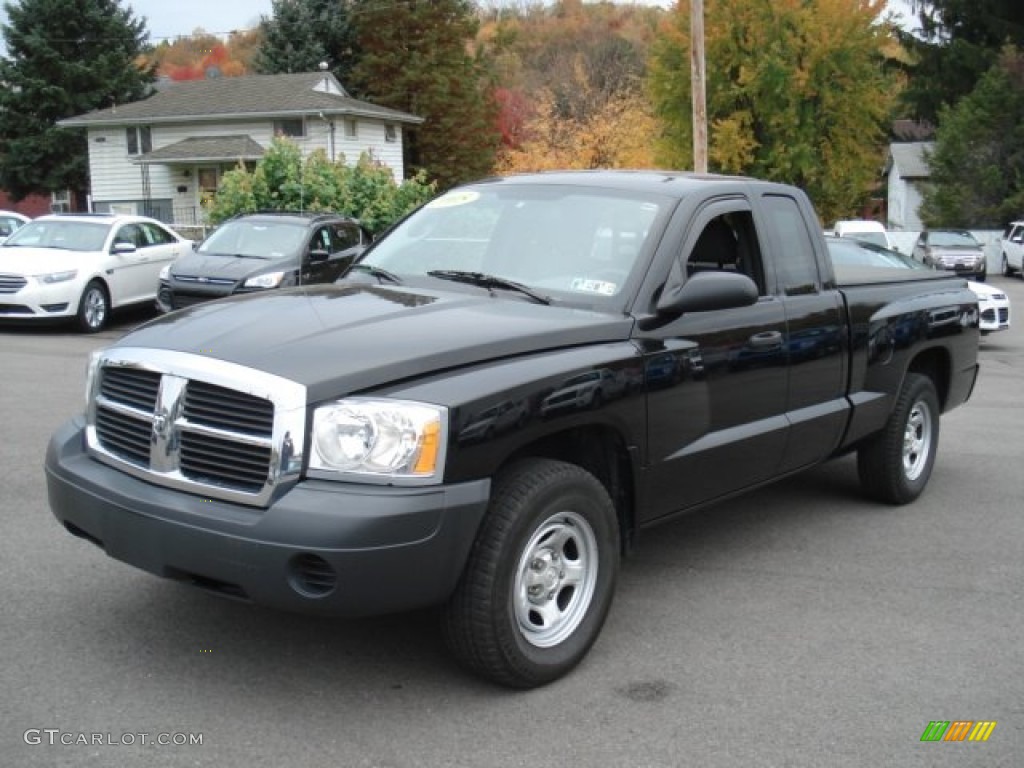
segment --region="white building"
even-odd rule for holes
[[[916,231],[924,228],[918,214],[922,200],[922,185],[931,177],[927,157],[934,147],[934,142],[923,141],[890,144],[885,173],[887,177],[888,197],[887,228],[894,230],[905,230]]]
[[[243,162],[251,165],[260,159],[274,136],[283,135],[296,142],[304,155],[323,148],[328,158],[354,165],[365,151],[391,169],[397,181],[403,178],[403,127],[423,123],[423,118],[351,98],[338,81],[328,72],[222,78],[169,83],[146,99],[58,121],[60,127],[87,129],[92,209],[97,212],[142,213],[176,225],[193,225],[202,222],[202,199],[216,191],[222,174]]]

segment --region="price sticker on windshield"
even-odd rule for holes
[[[611,296],[615,294],[617,290],[617,284],[610,282],[601,280],[585,278],[574,278],[571,283],[571,290],[580,292],[597,294],[607,296]]]

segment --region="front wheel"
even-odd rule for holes
[[[76,323],[79,329],[86,333],[94,333],[103,329],[107,321],[110,309],[108,296],[103,286],[96,280],[87,285],[81,297],[76,318]]]
[[[908,372],[895,405],[883,430],[860,448],[858,454],[858,472],[862,486],[867,494],[876,500],[895,505],[909,503],[918,497],[926,486],[933,468],[938,444],[940,408],[935,387],[930,377]]]
[[[619,566],[619,532],[614,506],[604,486],[592,475],[576,465],[547,459],[529,459],[511,466],[496,478],[491,503],[459,584],[444,611],[443,628],[448,645],[458,660],[470,670],[498,683],[517,688],[531,688],[554,681],[578,664],[597,638],[611,604]]]
[[[1002,266],[1002,274],[1007,277],[1013,276],[1013,271],[1009,264],[1008,259],[1005,253],[1003,253],[1001,258]]]

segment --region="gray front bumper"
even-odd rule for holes
[[[188,581],[221,594],[272,607],[307,613],[346,616],[381,614],[439,604],[453,591],[489,500],[489,480],[429,488],[403,488],[310,480],[302,481],[266,508],[247,507],[151,485],[91,459],[84,449],[83,422],[77,418],[63,425],[51,439],[45,460],[49,500],[54,515],[70,532],[99,544],[110,556],[157,575]]]

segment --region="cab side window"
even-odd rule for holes
[[[730,271],[745,274],[757,284],[760,296],[766,294],[761,255],[751,213],[747,211],[737,211],[716,216],[707,222],[686,259],[686,275],[707,271]]]
[[[808,222],[806,222],[795,199],[782,195],[766,195],[763,199],[766,211],[775,239],[775,271],[779,294],[788,296],[818,293],[822,287]]]

